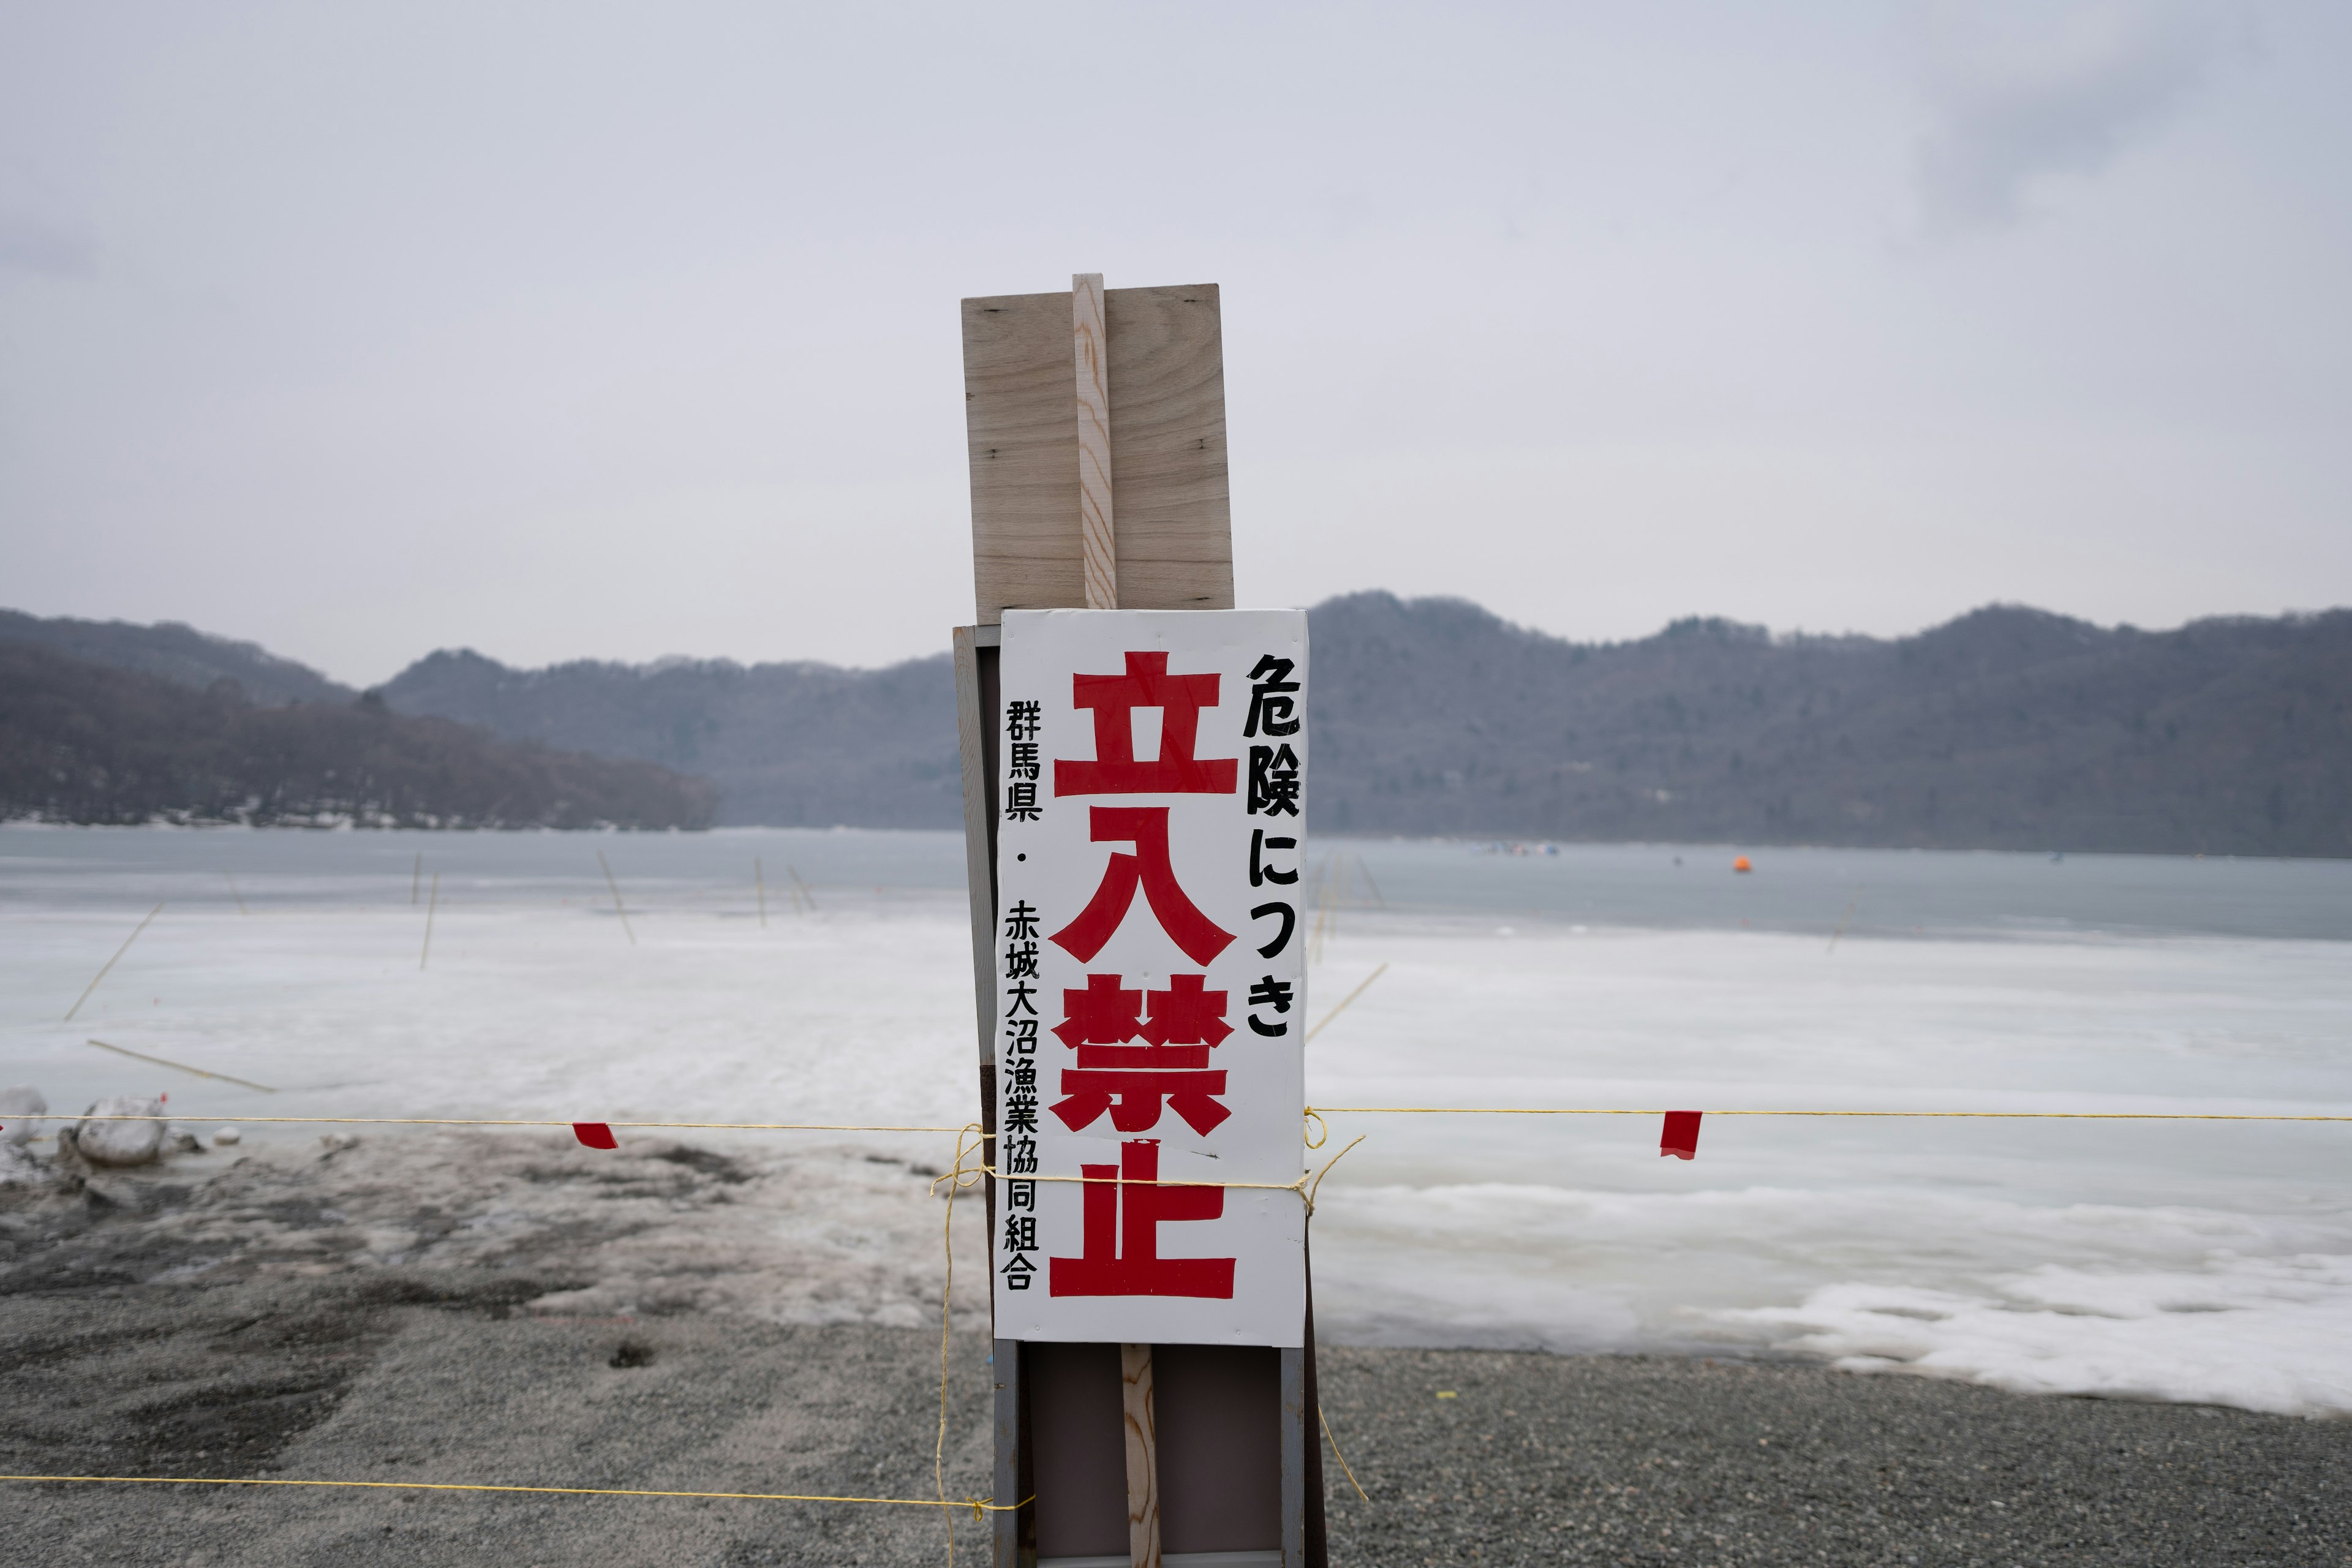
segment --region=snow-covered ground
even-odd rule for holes
[[[68,1110],[107,1093],[165,1091],[195,1129],[237,1121],[267,1147],[319,1134],[252,1124],[255,1114],[915,1122],[952,1127],[973,1117],[973,1011],[960,844],[952,835],[771,831],[614,837],[0,829],[0,1082],[31,1082]],[[2352,866],[1780,850],[1735,879],[1725,849],[1630,847],[1515,856],[1460,844],[1339,844],[1309,1009],[1318,1017],[1381,963],[1388,970],[1309,1047],[1309,1097],[1319,1105],[2225,1110],[2352,1115]],[[1707,1119],[1695,1163],[1659,1159],[1656,1119],[1331,1116],[1339,1140],[1370,1134],[1324,1186],[1315,1230],[1317,1310],[1325,1336],[1364,1342],[1784,1351],[2032,1389],[2207,1401],[2288,1413],[2352,1411],[2352,1124]],[[865,1281],[845,1297],[803,1279],[764,1308],[904,1321],[935,1279],[937,1251],[901,1184],[844,1174],[777,1244],[822,1219],[827,1258]],[[944,1167],[950,1133],[864,1138],[859,1152]],[[275,1087],[268,1096],[92,1048],[90,1038]],[[165,907],[69,1023],[62,1015],[155,902]],[[604,848],[629,908],[625,931],[595,858]]]

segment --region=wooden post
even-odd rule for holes
[[[1086,608],[1118,608],[1108,364],[1103,280],[1100,274],[1074,275],[1072,289],[1081,552]]]
[[[1120,1349],[1128,1503],[1129,1538],[1131,1568],[1161,1568],[1156,1425],[1154,1416],[1152,1353],[1150,1344],[1121,1344]]]
[[[625,906],[614,878],[605,856],[600,847],[596,853],[615,904],[615,909],[630,945],[635,945],[634,933],[627,918]]]
[[[759,920],[762,930],[768,927],[767,910],[765,906],[763,868],[760,858],[755,857],[755,892],[757,897]]]
[[[1107,337],[1102,275],[1079,274],[1073,277],[1073,331],[1080,540],[1086,606],[1090,609],[1119,608],[1113,489]],[[1130,1568],[1160,1568],[1160,1526],[1150,1344],[1123,1343],[1120,1347]]]
[[[424,935],[420,952],[420,972],[424,971],[427,964],[435,914],[437,910],[437,891],[438,873],[436,869],[432,878]]]
[[[996,1164],[996,837],[1000,726],[999,623],[1004,608],[1233,609],[1234,602],[1219,294],[1215,284],[1106,290],[1099,275],[1078,274],[1070,292],[967,299],[961,302],[977,623],[953,633],[984,1157]],[[1065,1346],[992,1339],[996,1499],[1033,1504],[992,1515],[994,1568],[1048,1568],[1058,1557],[1095,1563],[1116,1557],[1115,1469],[1086,1462],[1125,1437],[1127,1552],[1133,1568],[1161,1568],[1163,1536],[1174,1559],[1323,1568],[1318,1450],[1310,1440],[1313,1377],[1311,1298],[1305,1351],[1193,1346]],[[1249,1540],[1186,1545],[1187,1532],[1234,1529],[1236,1510],[1218,1461],[1238,1465],[1267,1489],[1262,1523],[1242,1527]],[[983,1184],[992,1238],[997,1223],[995,1182]],[[1058,1521],[1042,1541],[1039,1513],[1051,1508]]]

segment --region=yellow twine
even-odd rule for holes
[[[2314,1115],[1942,1110],[1704,1110],[1706,1116],[1756,1116],[1884,1118],[2023,1119],[2336,1122],[2352,1122],[2352,1116]],[[1319,1118],[1325,1114],[1442,1114],[1657,1117],[1674,1113],[1672,1110],[1614,1108],[1507,1108],[1343,1106],[1308,1109],[1307,1115]]]
[[[1390,964],[1384,962],[1352,990],[1318,1022],[1308,1028],[1302,1039],[1302,1045],[1309,1043],[1386,971]]]
[[[1349,1483],[1364,1502],[1369,1503],[1369,1496],[1357,1479],[1340,1450],[1331,1431],[1328,1417],[1318,1401],[1318,1415],[1324,1435]]]
[[[984,1511],[1013,1511],[1027,1502],[999,1506],[991,1500],[969,1498],[961,1501],[803,1494],[782,1494],[515,1485],[236,1478],[120,1477],[64,1475],[0,1475],[0,1482],[130,1484],[178,1484],[543,1494],[861,1504],[972,1510],[976,1518]]]
[[[982,1124],[972,1122],[957,1131],[957,1141],[950,1173],[931,1183],[931,1190],[937,1194],[940,1181],[948,1182],[943,1234],[945,1269],[941,1310],[940,1366],[938,1427],[935,1442],[935,1489],[943,1505],[945,1501],[943,1473],[944,1441],[948,1425],[950,1334],[953,1279],[952,1223],[956,1194],[981,1179],[977,1172],[967,1174],[964,1160],[984,1145],[986,1135]],[[948,1514],[948,1568],[953,1568],[955,1553],[954,1515]],[[981,1144],[967,1144],[968,1136],[979,1134]]]
[[[572,1128],[576,1125],[599,1125],[617,1129],[658,1130],[811,1131],[883,1132],[961,1132],[962,1126],[928,1125],[810,1124],[666,1121],[602,1121],[587,1117],[563,1120],[254,1116],[224,1113],[216,1120],[249,1124],[401,1125]],[[181,1121],[215,1120],[185,1112],[176,1115],[89,1115],[17,1112],[15,1121]]]
[[[933,1185],[969,1175],[986,1175],[1001,1181],[1167,1187],[1198,1187],[1292,1192],[1301,1196],[1311,1216],[1321,1179],[1367,1135],[1360,1135],[1326,1163],[1318,1172],[1306,1173],[1290,1183],[1265,1183],[1240,1181],[1129,1178],[1123,1175],[1100,1177],[1023,1173],[1011,1175],[997,1167],[985,1164],[958,1167],[934,1182]]]

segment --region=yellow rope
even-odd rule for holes
[[[2352,1116],[2203,1113],[2060,1112],[2048,1111],[1779,1110],[1704,1110],[1706,1116],[1757,1116],[1883,1118],[2028,1119],[2331,1122],[2352,1122]],[[1601,1108],[1476,1108],[1462,1107],[1329,1106],[1307,1109],[1307,1115],[1318,1118],[1338,1114],[1435,1114],[1570,1116],[1663,1116],[1690,1107],[1662,1109]]]
[[[977,1169],[968,1174],[964,1158],[984,1145],[986,1134],[981,1123],[972,1123],[958,1130],[955,1152],[950,1174],[933,1182],[932,1190],[937,1193],[940,1181],[948,1181],[943,1234],[945,1269],[941,1310],[940,1366],[938,1427],[935,1442],[935,1489],[944,1505],[943,1455],[949,1415],[950,1323],[953,1281],[952,1219],[957,1193],[982,1179]],[[953,1568],[955,1553],[954,1515],[948,1516],[948,1568]],[[982,1145],[968,1145],[967,1137],[978,1133]]]
[[[625,1121],[580,1118],[563,1120],[255,1116],[229,1113],[217,1118],[184,1113],[177,1115],[78,1115],[67,1113],[16,1113],[14,1121],[182,1121],[218,1120],[244,1124],[394,1125],[572,1128],[576,1125],[600,1125],[616,1129],[662,1130],[807,1131],[886,1132],[960,1132],[964,1128],[953,1125],[812,1124],[665,1121]]]
[[[1300,1194],[1311,1216],[1321,1179],[1351,1150],[1365,1139],[1360,1134],[1316,1172],[1307,1173],[1290,1183],[1263,1183],[1241,1181],[1130,1178],[1121,1175],[1101,1177],[1034,1174],[1009,1174],[996,1167],[985,1164],[958,1167],[934,1181],[933,1186],[965,1176],[986,1175],[1001,1181],[1147,1186],[1158,1188],[1181,1187],[1284,1191]],[[959,1162],[965,1151],[959,1150]]]
[[[225,1074],[215,1073],[168,1059],[132,1050],[93,1038],[88,1038],[85,1044],[129,1058],[169,1068],[207,1079],[227,1082],[266,1093],[278,1093],[278,1089]]]
[[[1318,1401],[1318,1415],[1324,1435],[1349,1483],[1364,1502],[1369,1503],[1369,1496],[1352,1473],[1332,1434],[1328,1421]]]
[[[116,1477],[66,1475],[0,1475],[0,1482],[129,1484],[179,1484],[541,1494],[862,1504],[972,1510],[976,1518],[982,1512],[1012,1510],[1024,1504],[999,1505],[989,1500],[945,1500],[804,1494],[782,1494],[513,1485],[235,1478]]]
[[[1302,1044],[1309,1043],[1374,982],[1389,968],[1388,963],[1383,963],[1352,990],[1320,1020],[1307,1030],[1303,1037]]]

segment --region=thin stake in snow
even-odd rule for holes
[[[420,850],[415,855],[412,876],[412,908],[420,901],[422,877],[422,854]]]
[[[616,911],[631,945],[635,945],[634,931],[629,922],[616,881],[603,851],[600,847],[597,856],[614,899]]]
[[[249,910],[246,906],[235,881],[233,875],[225,871],[224,875],[241,915],[249,915]]]
[[[71,1021],[105,977],[126,952],[137,938],[161,911],[165,905],[160,901],[137,926],[116,952],[102,967],[64,1017],[64,1021]]]
[[[758,899],[759,920],[762,929],[766,929],[769,924],[765,901],[763,871],[761,859],[755,857],[755,889]]]
[[[432,879],[423,945],[420,954],[420,972],[425,970],[427,963],[435,913],[437,908],[437,891],[438,873],[436,869]]]
[[[793,866],[788,862],[787,868],[799,893],[805,901],[808,911],[814,912],[816,908],[813,894]]]
[[[1839,939],[1843,934],[1857,904],[1862,888],[1858,885],[1829,942],[1826,952],[1832,953]]]
[[[1309,1042],[1385,972],[1389,964],[1384,962],[1352,990],[1321,1020],[1310,1027],[1301,1044]]]
[[[278,1092],[275,1089],[224,1074],[215,1073],[164,1058],[131,1050],[90,1037],[86,1044],[130,1058],[186,1072],[204,1079],[223,1081],[267,1093]]]

